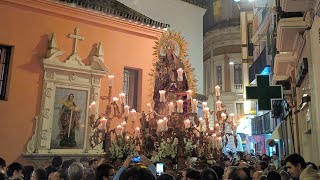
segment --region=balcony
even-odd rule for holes
[[[267,113],[256,117],[251,120],[252,130],[252,135],[259,135],[272,133],[273,129],[274,131],[274,126],[272,122],[271,116],[271,112],[269,112]]]
[[[266,67],[270,67],[270,64],[267,63],[267,58],[266,47],[265,47],[258,57],[250,67],[249,70],[249,82],[251,82],[256,78],[255,76],[256,74],[260,74],[264,69]]]
[[[237,91],[242,91],[243,87],[243,84],[234,84],[234,90]]]
[[[303,19],[303,14],[301,13],[283,13],[279,16],[281,16],[281,18],[278,23],[277,30],[277,50],[281,52],[293,52],[294,50],[294,46],[295,42],[299,35],[299,33],[304,31],[307,27],[306,23]]]
[[[281,53],[276,55],[274,59],[274,68],[273,73],[274,71],[273,80],[274,82],[279,81],[287,80],[291,74],[291,72],[294,68],[294,58],[293,53],[289,53],[291,52],[287,53]]]
[[[280,4],[282,8],[283,11],[286,12],[302,12],[307,10],[309,8],[305,6],[307,5],[305,4],[310,4],[315,0],[281,0],[281,4]]]

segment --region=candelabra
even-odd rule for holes
[[[198,99],[193,99],[194,93],[190,90],[183,90],[183,82],[182,69],[177,69],[178,77],[175,85],[176,89],[167,91],[165,90],[159,90],[159,97],[154,96],[154,103],[147,103],[147,112],[142,111],[139,119],[140,123],[139,127],[135,127],[136,118],[136,111],[133,109],[129,112],[129,106],[125,104],[125,94],[120,92],[119,97],[112,97],[112,91],[114,76],[108,75],[108,95],[100,98],[107,101],[106,109],[102,116],[97,117],[95,101],[89,107],[90,113],[89,118],[91,126],[93,130],[90,137],[90,144],[92,148],[103,142],[103,147],[108,157],[120,158],[135,152],[142,154],[155,160],[169,160],[173,168],[182,169],[185,167],[185,161],[188,156],[195,156],[206,162],[211,159],[218,160],[222,155],[222,149],[226,144],[224,136],[225,136],[226,124],[233,122],[233,114],[227,115],[220,100],[220,87],[216,85],[216,111],[211,111],[206,102],[202,102],[203,117],[198,117]],[[113,146],[116,141],[118,144],[118,148],[122,148],[127,144],[131,144],[121,156],[114,156],[112,152],[119,151]],[[213,127],[209,128],[209,121],[214,112],[217,117],[217,122]],[[121,122],[119,125],[112,129],[109,125],[114,118]],[[131,134],[128,128],[128,120],[131,120]],[[114,134],[114,138],[110,137]]]
[[[106,110],[102,115],[97,117],[96,105],[93,101],[89,107],[89,119],[90,125],[93,130],[90,136],[90,145],[92,148],[102,143],[103,143],[103,148],[107,155],[111,153],[109,149],[111,145],[111,135],[114,134],[116,135],[115,138],[121,138],[125,139],[125,138],[133,135],[128,130],[127,132],[127,127],[129,116],[132,122],[132,127],[134,126],[136,118],[136,112],[133,108],[130,112],[129,110],[129,106],[125,104],[125,94],[120,92],[119,97],[112,97],[112,90],[114,78],[114,76],[109,74],[108,79],[108,96],[100,96],[101,100],[107,100]],[[117,119],[123,122],[115,128],[111,129],[110,124],[113,119]]]

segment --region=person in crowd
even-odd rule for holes
[[[156,179],[155,176],[147,167],[143,166],[139,166],[135,165],[137,166],[133,166],[127,169],[121,174],[119,179],[122,180],[154,180]],[[115,180],[117,180],[116,178]]]
[[[62,157],[57,155],[55,156],[54,156],[51,162],[51,165],[49,166],[45,169],[46,171],[47,176],[49,176],[52,172],[56,172],[61,166],[63,162]]]
[[[175,177],[167,173],[165,173],[161,174],[158,178],[157,176],[156,180],[176,180]]]
[[[229,175],[238,168],[235,166],[230,166],[228,167],[224,170],[223,179],[229,179]]]
[[[250,180],[251,180],[251,174],[250,169],[247,165],[247,167],[237,167],[240,168],[247,174],[247,178],[248,176]]]
[[[68,180],[68,176],[64,170],[62,169],[60,169],[54,173],[53,180]]]
[[[64,173],[68,174],[68,169],[71,164],[75,162],[78,162],[74,159],[69,159],[71,160],[67,160],[63,162],[61,168],[62,166],[62,169],[66,172]]]
[[[5,174],[6,170],[6,161],[2,158],[0,156],[0,172]]]
[[[98,166],[96,173],[96,180],[112,180],[114,176],[115,173],[114,168],[112,165],[108,164],[100,164],[102,165]]]
[[[289,180],[292,178],[290,176],[286,171],[282,170],[280,172],[281,180]]]
[[[215,171],[210,168],[206,168],[208,169],[204,169],[201,173],[201,179],[204,180],[218,180],[218,177]]]
[[[260,180],[267,180],[267,176],[265,175],[261,175],[259,179]]]
[[[299,178],[299,180],[320,180],[320,177],[317,175],[317,171],[312,168],[312,166],[308,166],[307,168],[305,161],[303,157],[298,154],[290,154],[285,160],[286,167],[289,174],[294,178]]]
[[[81,165],[82,164],[84,168],[89,168],[89,159],[86,157],[81,157],[80,160]]]
[[[15,162],[11,164],[10,164],[7,169],[7,175],[9,179],[22,179],[24,178],[23,173],[24,169],[22,165],[19,163]]]
[[[75,162],[71,164],[68,169],[68,175],[70,180],[81,180],[83,176],[84,168],[82,164],[78,162]]]
[[[123,172],[131,166],[140,166],[147,167],[151,173],[152,173],[155,178],[156,176],[156,168],[152,162],[147,158],[143,155],[140,155],[141,159],[141,162],[137,164],[137,163],[132,162],[132,157],[134,156],[128,156],[126,160],[124,162],[122,166],[119,170],[114,177],[114,180],[118,180]],[[130,172],[131,174],[131,171]]]
[[[248,167],[249,167],[248,163],[242,160],[241,160],[238,165],[239,168]]]
[[[0,172],[0,180],[6,180],[6,175],[4,173]]]
[[[235,180],[250,180],[250,178],[248,177],[246,172],[241,168],[237,168],[232,171],[231,172],[228,177],[228,179]]]
[[[313,169],[317,171],[318,171],[318,168],[315,163],[310,162],[306,162],[306,165],[309,166],[309,165],[312,166]]]
[[[275,166],[276,170],[281,166],[281,163],[278,158],[277,154],[273,154],[272,156],[271,163]]]
[[[259,177],[263,175],[263,172],[261,171],[257,171],[255,172],[254,172],[252,176],[252,180],[257,180],[261,178]]]
[[[264,161],[260,161],[257,163],[256,170],[257,171],[265,171],[267,169],[268,165],[269,164]]]
[[[200,171],[197,170],[193,168],[188,168],[186,171],[186,179],[189,180],[197,180],[201,178],[201,174]]]
[[[95,158],[91,159],[89,161],[89,166],[91,171],[95,173],[98,167],[98,160]]]
[[[47,179],[46,170],[41,168],[38,168],[34,170],[31,176],[31,180],[45,180]]]
[[[250,163],[251,158],[251,154],[246,154],[244,157],[244,161],[248,163]]]
[[[267,175],[267,180],[281,180],[281,177],[279,173],[275,171],[269,171]]]
[[[216,173],[218,177],[218,179],[222,179],[224,172],[224,170],[222,166],[218,165],[215,165],[211,167]]]
[[[24,166],[24,168],[23,175],[25,180],[30,180],[33,172],[34,171],[34,167],[32,166]]]
[[[277,169],[275,165],[273,164],[269,164],[267,168],[268,171],[276,171]]]

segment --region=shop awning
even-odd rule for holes
[[[282,136],[282,131],[281,124],[282,123],[278,124],[274,131],[273,131],[271,136],[270,139],[281,139],[282,138],[281,134]]]

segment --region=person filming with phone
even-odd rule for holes
[[[119,170],[114,177],[114,180],[128,180],[126,179],[135,180],[141,179],[150,180],[148,179],[153,180],[156,178],[156,168],[153,164],[148,158],[143,155],[138,155],[140,156],[128,156],[126,160],[124,162],[122,166]]]

